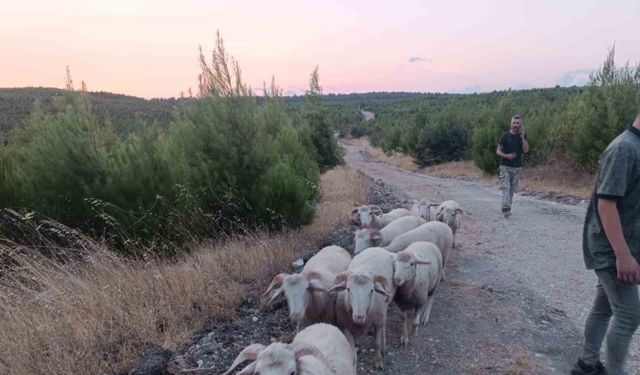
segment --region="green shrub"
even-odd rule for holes
[[[157,254],[172,255],[184,244],[192,240],[261,227],[272,229],[309,223],[313,218],[315,204],[319,196],[317,154],[312,126],[299,118],[288,114],[274,83],[261,107],[240,78],[240,70],[236,63],[229,65],[220,38],[210,66],[201,55],[202,71],[200,78],[201,98],[180,109],[169,128],[137,122],[127,134],[112,130],[119,125],[97,119],[84,93],[70,92],[55,104],[54,111],[44,112],[37,105],[25,126],[14,129],[9,146],[0,153],[0,206],[13,209],[19,219],[24,211],[35,211],[39,217],[48,217],[98,237],[125,253],[140,256],[139,250],[145,248]],[[0,233],[5,233],[8,227],[1,227]]]
[[[462,119],[455,116],[447,116],[436,119],[436,122],[423,127],[418,135],[416,144],[413,148],[415,153],[415,158],[421,166],[427,166],[450,161],[461,160],[465,155],[468,147],[470,126]]]
[[[312,73],[310,80],[310,85],[305,97],[307,101],[307,107],[305,111],[304,117],[311,131],[311,138],[316,151],[317,162],[321,170],[325,170],[343,163],[342,155],[334,135],[334,130],[329,121],[327,110],[322,104],[322,90],[319,84],[318,68],[316,67]]]
[[[640,65],[634,70],[627,65],[622,68],[616,68],[614,61],[615,49],[612,48],[600,70],[591,76],[590,83],[580,97],[569,110],[571,114],[572,125],[568,130],[572,137],[569,145],[573,161],[579,166],[589,170],[595,170],[599,157],[611,140],[623,131],[626,126],[630,125],[637,113],[636,96],[640,88]]]

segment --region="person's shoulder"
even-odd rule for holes
[[[626,152],[635,153],[640,155],[640,135],[635,134],[628,130],[626,130],[614,138],[608,146],[606,151],[611,152]]]

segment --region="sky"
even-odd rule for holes
[[[258,89],[273,77],[285,93],[303,93],[313,69],[319,67],[320,83],[325,93],[384,91],[443,92],[473,92],[580,84],[588,79],[589,72],[601,66],[609,49],[615,44],[617,65],[640,63],[640,0],[447,0],[341,0],[304,1],[286,0],[185,0],[181,1],[155,0],[0,0],[0,87],[63,87],[67,64],[75,82],[85,81],[90,91],[106,91],[144,97],[175,97],[191,88],[197,92],[198,46],[210,55],[219,29],[228,53],[237,59],[242,69],[245,82]]]

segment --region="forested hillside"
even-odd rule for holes
[[[534,89],[515,91],[510,90],[479,94],[418,96],[405,100],[362,100],[357,106],[376,112],[376,119],[370,122],[354,121],[341,121],[356,112],[356,108],[345,105],[334,107],[334,117],[341,126],[341,134],[355,136],[369,135],[374,145],[380,146],[387,151],[400,151],[412,155],[420,165],[426,166],[454,160],[473,159],[480,168],[489,173],[496,173],[498,160],[495,151],[498,140],[502,132],[508,131],[511,117],[516,114],[522,114],[524,128],[528,134],[532,150],[525,160],[530,164],[546,163],[560,160],[570,163],[573,167],[592,172],[604,147],[632,121],[637,112],[638,94],[640,87],[640,66],[632,67],[628,65],[617,67],[614,62],[615,52],[613,48],[608,54],[602,66],[592,74],[590,82],[584,87]]]
[[[219,38],[210,63],[201,55],[200,91],[197,99],[146,100],[118,95],[89,93],[74,90],[71,77],[67,74],[67,90],[4,90],[20,109],[13,112],[12,118],[23,117],[8,133],[5,144],[0,144],[0,210],[0,237],[14,244],[41,245],[64,242],[73,236],[60,232],[58,223],[106,242],[113,248],[132,255],[148,252],[159,254],[174,254],[190,241],[257,229],[279,229],[307,224],[312,220],[319,195],[319,173],[343,163],[324,102],[317,68],[312,74],[305,104],[287,108],[274,82],[260,103],[242,80],[239,67],[229,59]],[[32,104],[37,96],[40,104]]]

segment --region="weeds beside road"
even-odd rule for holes
[[[85,262],[76,266],[65,265],[47,258],[13,254],[17,268],[0,281],[0,374],[94,374],[120,371],[131,368],[146,348],[157,346],[173,349],[190,341],[194,333],[235,316],[238,307],[248,290],[265,285],[273,275],[288,268],[291,262],[306,250],[313,248],[341,221],[346,219],[354,204],[365,199],[369,187],[354,170],[338,168],[323,174],[321,181],[322,197],[314,222],[298,231],[289,231],[274,235],[259,234],[231,239],[220,243],[202,243],[194,245],[194,251],[177,262],[149,261],[145,262],[125,260],[96,244],[86,250]],[[4,247],[3,252],[7,253],[12,250]]]

